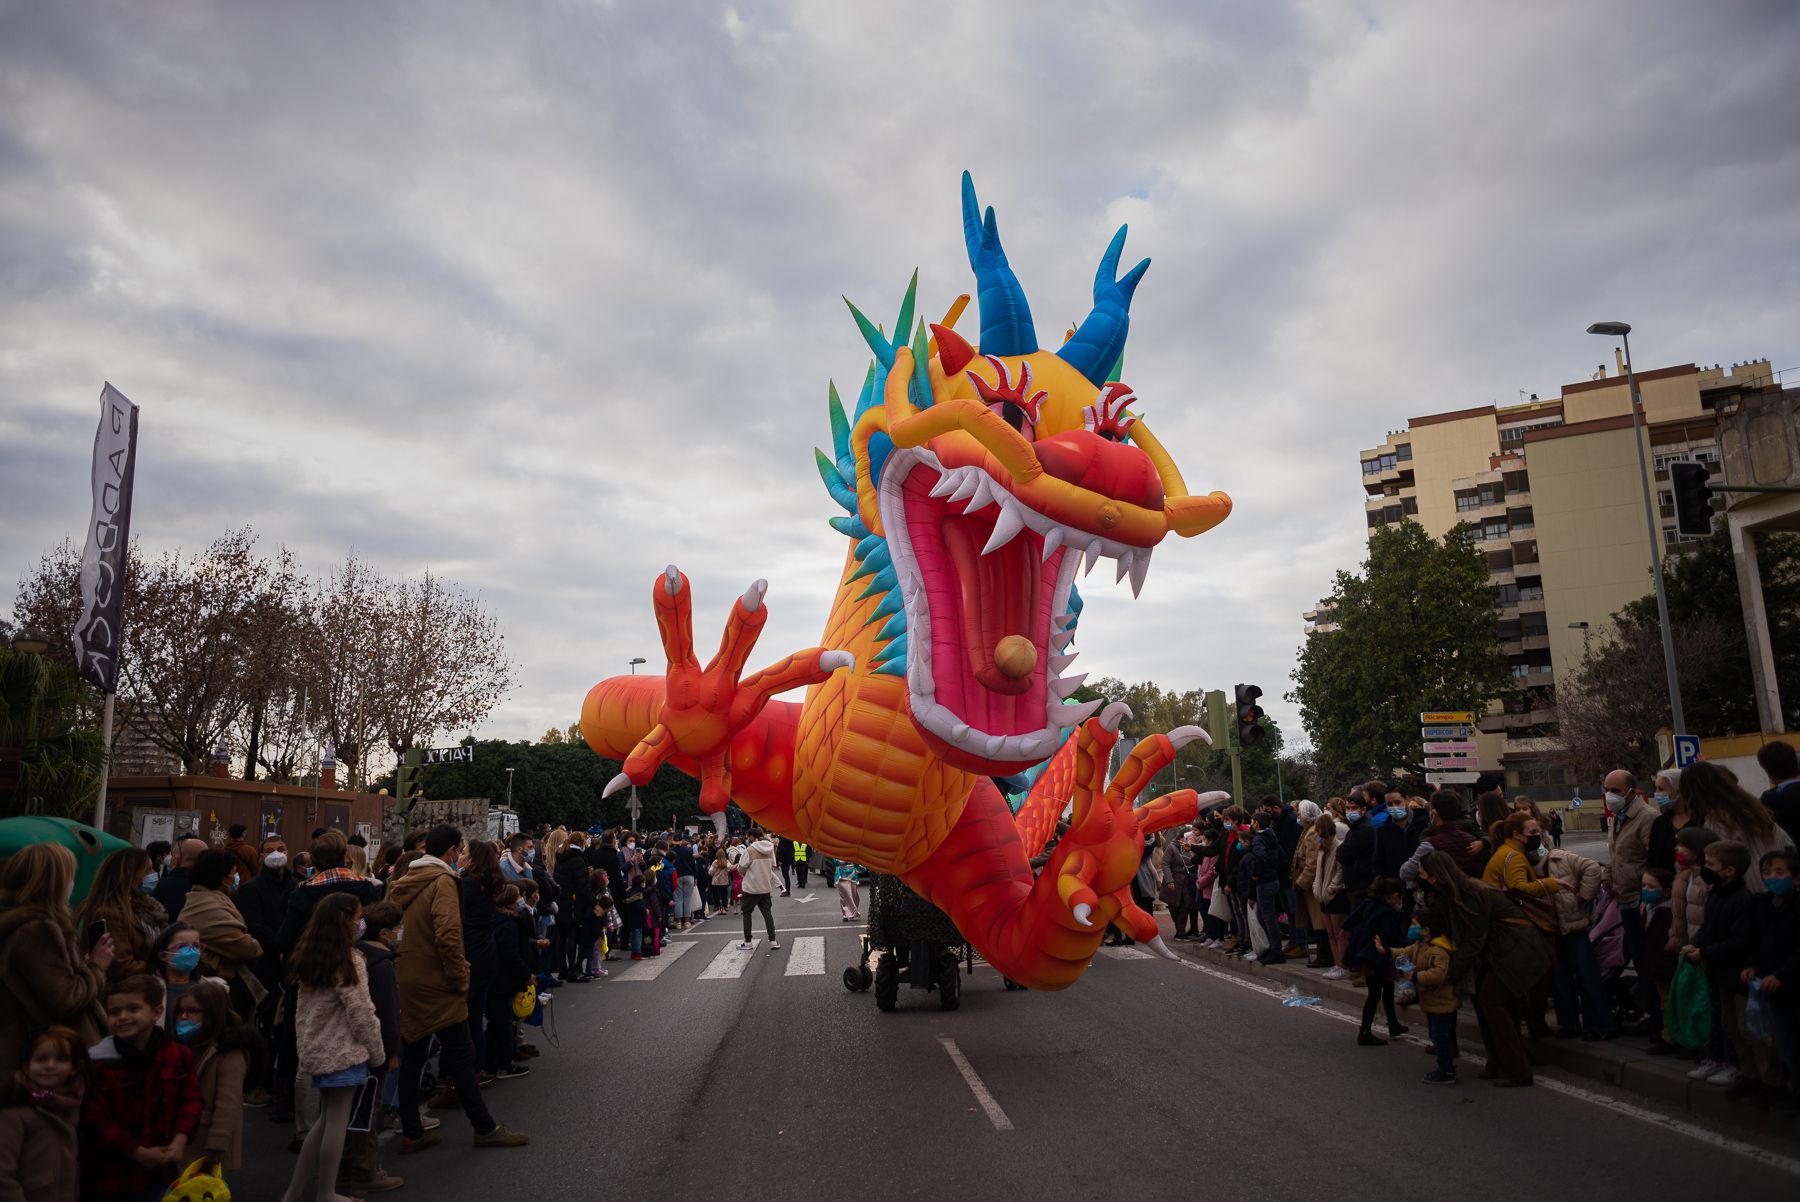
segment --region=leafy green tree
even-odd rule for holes
[[[45,658],[0,650],[0,808],[8,816],[35,814],[85,819],[90,817],[107,756],[85,683],[70,669]]]
[[[1691,680],[1686,664],[1681,667],[1684,714],[1690,729],[1710,735],[1757,732],[1759,725],[1748,641],[1745,637],[1737,575],[1729,538],[1722,525],[1717,533],[1685,552],[1665,559],[1665,583],[1672,629],[1708,625],[1730,635],[1715,651],[1717,658],[1696,664]],[[1790,728],[1800,723],[1800,537],[1781,534],[1757,538],[1758,560],[1778,687],[1782,696],[1785,722]],[[1624,642],[1630,642],[1647,629],[1660,642],[1660,626],[1653,592],[1625,606],[1615,618]]]
[[[1496,613],[1486,560],[1475,550],[1473,529],[1461,523],[1439,541],[1408,520],[1374,531],[1361,570],[1337,572],[1333,593],[1322,603],[1333,610],[1338,630],[1310,634],[1301,650],[1289,699],[1297,702],[1325,781],[1423,768],[1418,714],[1427,710],[1480,710],[1510,690],[1510,679],[1496,640]]]
[[[559,742],[464,741],[475,750],[472,764],[428,765],[420,770],[420,785],[426,798],[485,798],[494,806],[507,801],[509,767],[512,771],[512,801],[523,828],[546,825],[585,829],[596,823],[609,826],[628,824],[628,791],[603,800],[600,795],[607,782],[622,769],[619,761],[599,757],[584,743],[565,741]],[[638,793],[641,809],[639,825],[649,830],[666,826],[677,817],[692,822],[700,813],[697,781],[666,765]],[[393,789],[393,773],[374,782],[374,787]]]
[[[1099,680],[1075,694],[1081,700],[1097,697],[1124,701],[1133,709],[1133,717],[1120,726],[1121,737],[1138,739],[1191,724],[1207,730],[1204,689],[1165,690],[1153,682],[1126,684],[1111,677]],[[1247,799],[1254,801],[1267,794],[1285,792],[1288,797],[1303,796],[1289,774],[1298,764],[1290,757],[1282,756],[1283,734],[1272,718],[1265,715],[1259,723],[1266,732],[1262,743],[1242,749],[1240,767]],[[1178,751],[1175,764],[1163,770],[1149,795],[1187,786],[1203,791],[1231,789],[1230,753],[1223,747],[1212,747],[1197,739]],[[1279,781],[1276,766],[1278,757],[1282,763]]]

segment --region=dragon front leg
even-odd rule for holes
[[[1152,919],[1130,901],[1129,885],[1139,866],[1144,834],[1193,819],[1201,799],[1193,790],[1180,790],[1134,811],[1133,802],[1181,744],[1202,734],[1193,727],[1144,740],[1112,783],[1106,780],[1106,766],[1128,708],[1117,702],[1084,723],[1073,740],[1072,823],[1042,872],[1032,879],[1026,843],[1004,801],[986,780],[978,783],[956,827],[932,856],[906,876],[908,884],[944,910],[993,967],[1009,978],[1033,989],[1066,988],[1085,970],[1109,922],[1118,922],[1162,951]]]
[[[815,648],[793,654],[746,678],[742,673],[768,615],[763,603],[767,582],[755,581],[733,605],[718,653],[702,668],[693,650],[691,594],[687,578],[671,565],[653,585],[653,601],[668,665],[664,678],[624,677],[603,681],[591,690],[583,707],[582,735],[598,754],[622,759],[622,769],[603,789],[607,797],[630,785],[646,785],[662,765],[671,764],[700,778],[700,804],[707,813],[720,814],[734,797],[752,814],[778,830],[791,826],[792,763],[799,706],[770,700],[779,693],[826,679],[835,669],[854,666],[854,658],[845,652]]]

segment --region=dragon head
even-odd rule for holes
[[[1085,678],[1069,672],[1081,603],[1074,577],[1106,558],[1115,562],[1115,579],[1141,591],[1155,547],[1171,532],[1191,537],[1227,517],[1231,503],[1223,493],[1191,497],[1171,458],[1130,407],[1136,396],[1118,379],[1132,296],[1150,261],[1117,274],[1127,230],[1120,228],[1099,263],[1092,311],[1057,352],[1040,351],[1023,290],[1006,260],[991,207],[983,216],[968,174],[962,176],[965,237],[982,310],[979,348],[953,330],[965,296],[940,325],[912,325],[917,275],[908,290],[891,338],[850,307],[875,356],[851,420],[832,389],[830,406],[835,454],[816,453],[827,487],[847,513],[831,523],[856,541],[845,584],[867,580],[853,600],[876,645],[863,671],[905,677],[912,718],[932,750],[953,765],[985,774],[1007,773],[1043,761],[1099,703],[1063,704]]]

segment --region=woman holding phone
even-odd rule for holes
[[[155,972],[151,946],[168,920],[162,905],[142,890],[142,880],[152,870],[149,853],[137,848],[125,848],[111,854],[102,863],[76,916],[77,928],[84,932],[84,948],[93,946],[104,923],[104,932],[112,935],[116,953],[108,974],[115,980],[138,973]]]
[[[0,1064],[19,1065],[27,1032],[52,1025],[73,1028],[88,1047],[100,1041],[106,1030],[101,1005],[107,970],[114,958],[114,937],[102,934],[93,948],[82,948],[68,903],[77,869],[73,853],[61,844],[43,843],[21,849],[0,865]],[[8,1102],[18,1087],[8,1074],[0,1092]]]

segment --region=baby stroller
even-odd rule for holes
[[[1595,903],[1592,922],[1588,934],[1594,949],[1610,1007],[1621,1028],[1628,1028],[1642,1021],[1647,1016],[1640,999],[1639,984],[1635,970],[1627,973],[1623,916],[1611,893],[1603,892]]]

